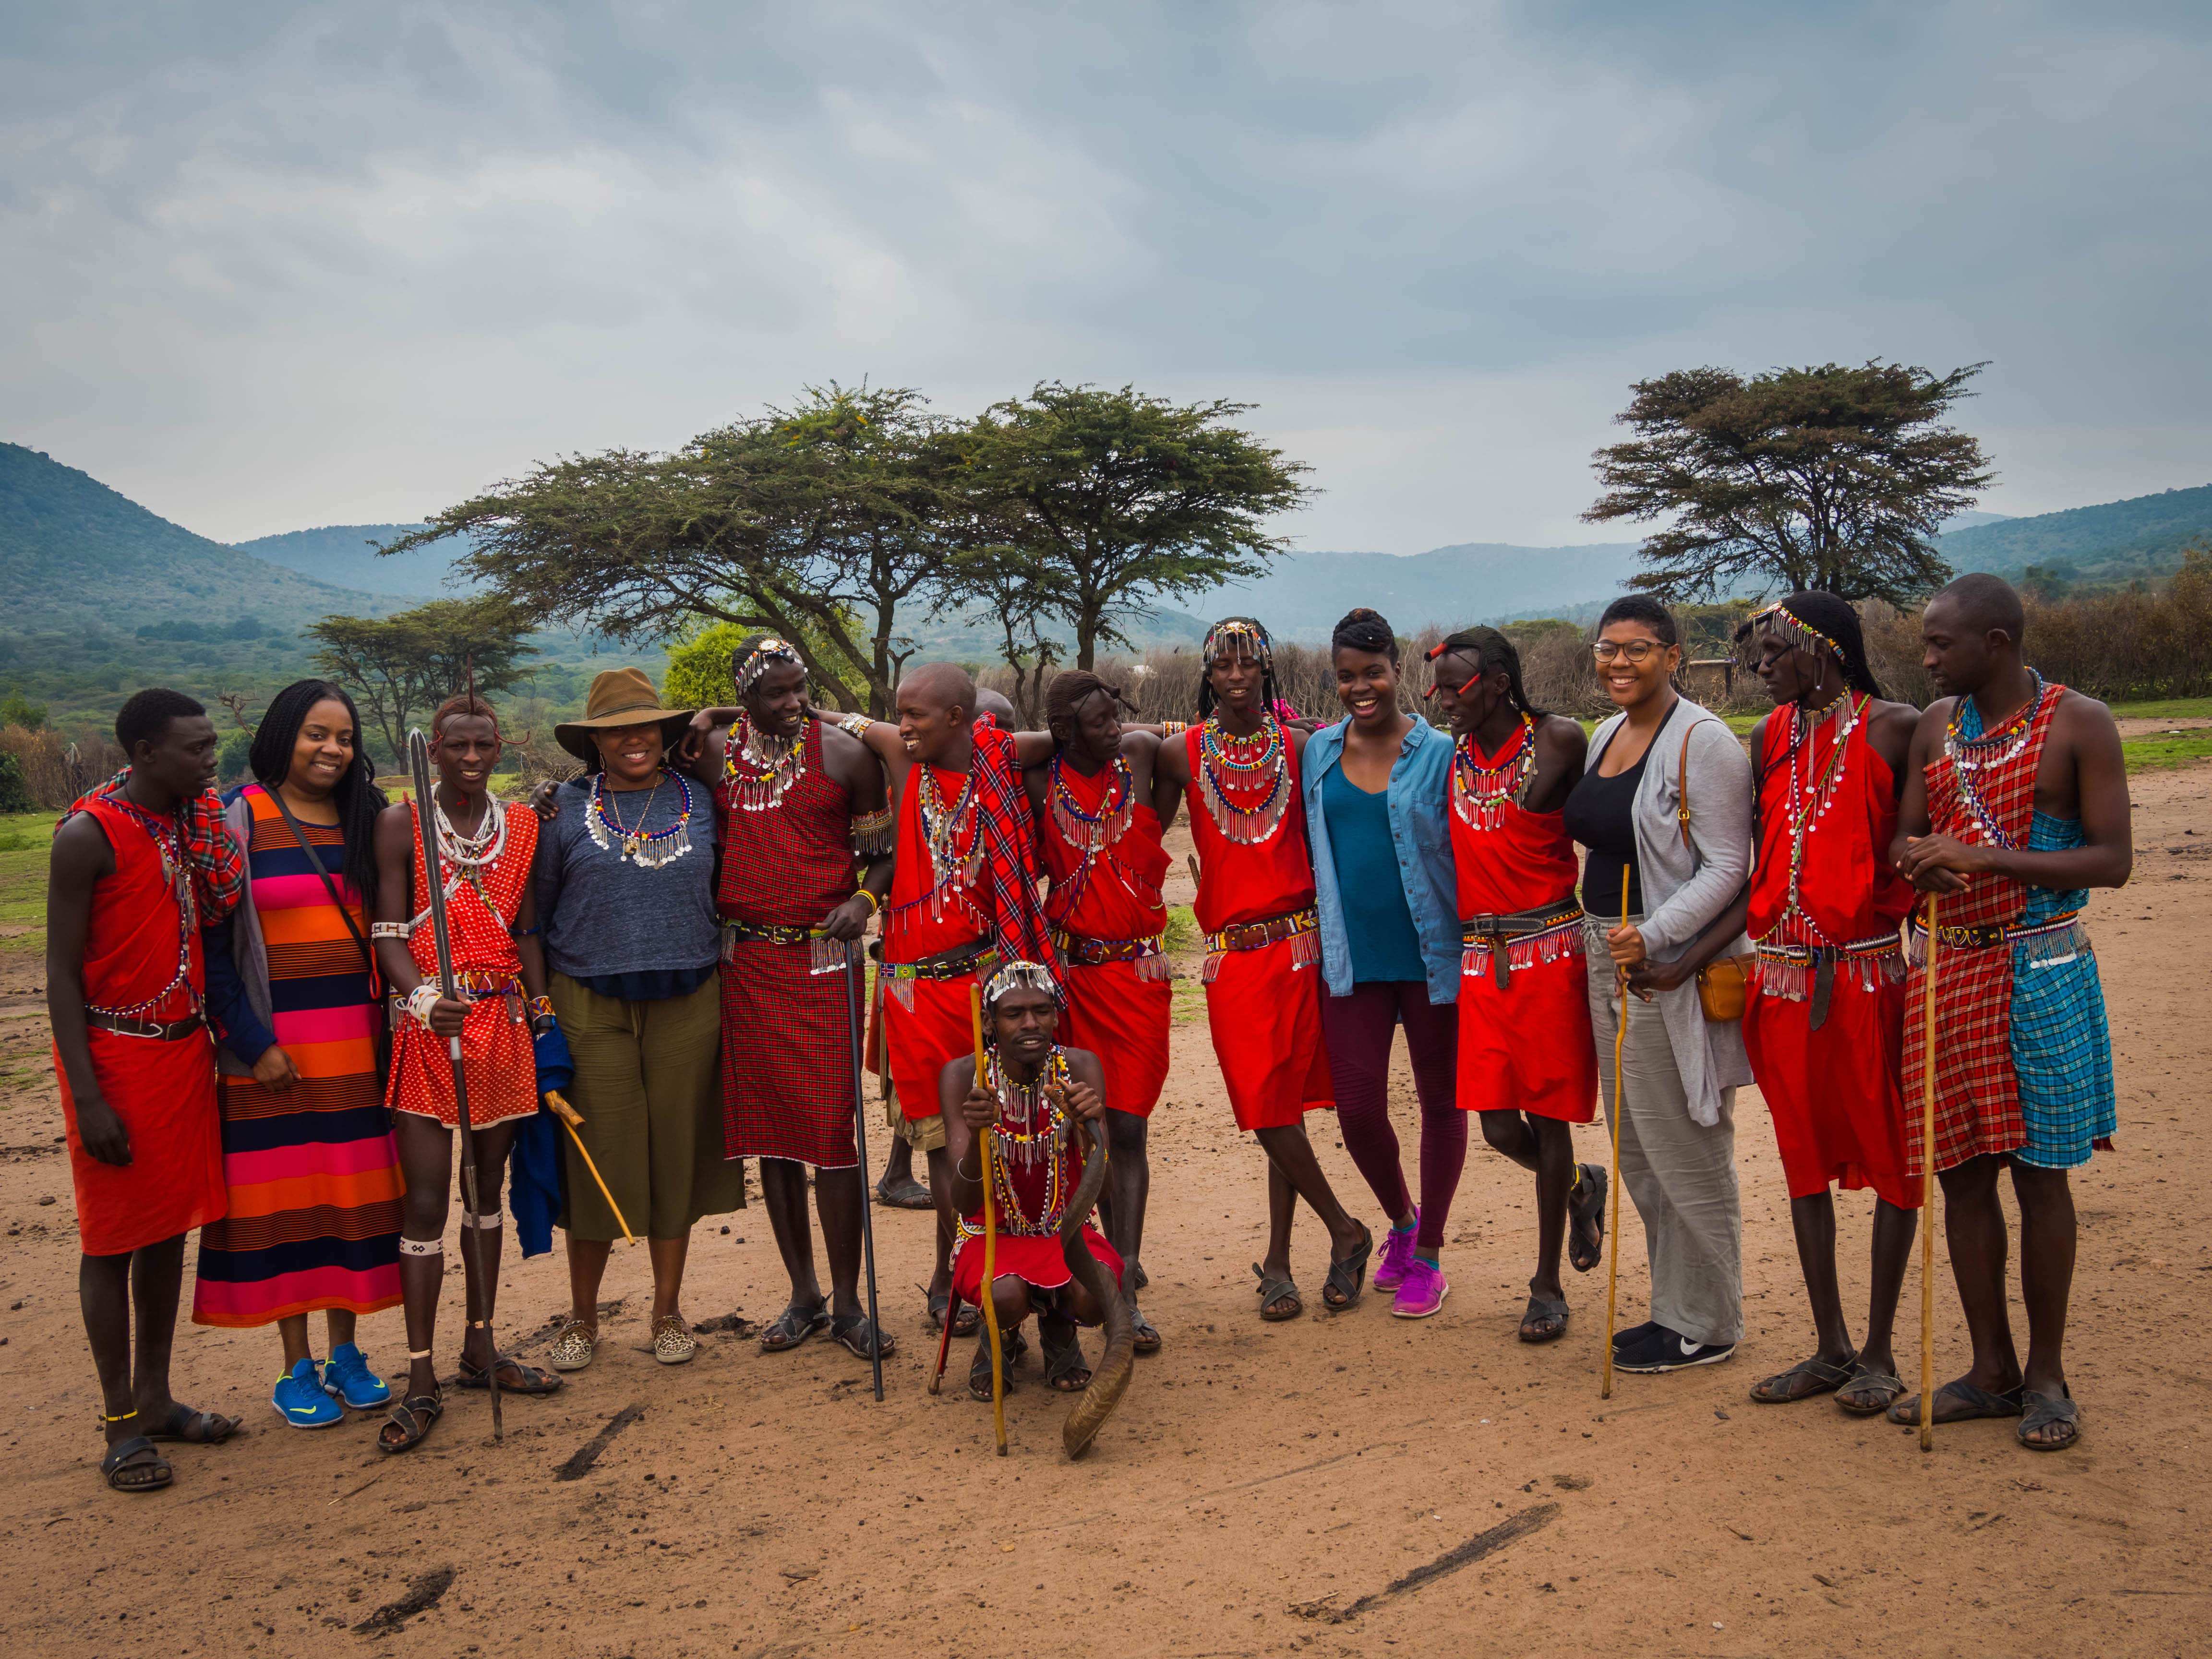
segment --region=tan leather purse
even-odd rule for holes
[[[1715,959],[1697,971],[1696,980],[1701,1011],[1707,1023],[1730,1023],[1741,1020],[1745,1013],[1747,996],[1747,965],[1753,957],[1731,956]],[[1679,787],[1678,828],[1686,848],[1692,848],[1690,830],[1692,813],[1688,797],[1686,761],[1691,734],[1698,722],[1693,722],[1685,730],[1678,767]]]

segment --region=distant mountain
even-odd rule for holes
[[[1942,521],[1939,528],[1939,535],[1947,535],[1973,527],[2009,521],[2009,515],[1991,513],[1978,510],[1964,510]]]
[[[2166,574],[2179,568],[2181,550],[2193,542],[2212,542],[2212,484],[1978,526],[1942,537],[1939,542],[1945,558],[1959,571],[1986,571],[2017,579],[2029,565],[2068,567],[2056,573],[2069,580],[2114,584]]]
[[[288,633],[328,613],[381,614],[398,607],[390,599],[315,580],[194,534],[141,507],[87,474],[21,445],[0,444],[0,603],[11,633],[66,628],[128,633],[141,626],[224,629],[242,623]]]
[[[453,559],[466,550],[466,544],[458,538],[428,549],[387,557],[378,555],[374,548],[423,526],[417,525],[386,524],[327,526],[270,536],[231,545],[237,550],[301,574],[369,592],[412,599],[446,597],[474,587],[472,582],[456,588],[447,586]]]

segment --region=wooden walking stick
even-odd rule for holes
[[[1001,1456],[1008,1455],[1004,1407],[1004,1368],[1001,1334],[995,1308],[995,1217],[993,1194],[994,1129],[987,1127],[981,1137],[981,1162],[984,1236],[984,1255],[980,1294],[992,1359],[993,1401],[997,1454]],[[985,1073],[985,1054],[982,1034],[981,988],[971,982],[969,997],[974,1051],[974,1082],[981,1087]],[[948,1334],[951,1318],[948,1305]]]
[[[856,1151],[861,1182],[861,1213],[874,1398],[880,1403],[884,1400],[880,1328],[878,1323],[877,1279],[871,1204],[865,1188],[869,1161],[866,1142],[861,1021],[864,1002],[865,957],[860,940],[848,941],[845,957],[851,1079],[853,1086]],[[951,1305],[948,1297],[947,1329],[950,1333]]]
[[[1938,929],[1938,895],[1929,895],[1927,928],[1927,956],[1923,1009],[1923,1073],[1922,1152],[1923,1170],[1922,1241],[1921,1376],[1919,1448],[1924,1453],[1932,1451],[1934,1344],[1933,1253],[1936,1213],[1934,1169],[1935,1148],[1936,1051],[1935,1028],[1936,978],[1940,942]]]
[[[1610,1399],[1613,1389],[1613,1338],[1615,1326],[1619,1241],[1620,1125],[1624,1105],[1623,1057],[1628,1013],[1629,994],[1626,972],[1616,969],[1620,991],[1620,1008],[1616,1031],[1612,1112],[1611,1158],[1608,1233],[1608,1270],[1606,1336],[1603,1350],[1601,1399]],[[1620,914],[1625,925],[1628,907],[1632,867],[1625,866],[1622,873]]]
[[[579,1133],[583,1119],[558,1091],[547,1091],[543,1097],[547,1107],[569,1133],[575,1147],[613,1214],[628,1243],[634,1247],[637,1242]]]
[[[491,1358],[485,1376],[495,1441],[504,1440],[501,1405],[496,1373],[501,1357],[490,1328],[495,1283],[484,1271],[478,1205],[477,1170],[460,1036],[448,1038],[448,1050],[457,1113],[464,1206],[465,1261],[481,1292],[486,1316],[481,1321],[465,1320],[465,1327],[484,1328]],[[441,986],[446,997],[459,998],[447,908],[442,862],[430,823],[436,808],[427,736],[417,727],[408,733],[408,758],[415,793],[413,817],[425,877]],[[488,794],[484,811],[491,811]]]

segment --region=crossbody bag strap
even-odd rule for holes
[[[1692,813],[1688,793],[1687,759],[1691,736],[1700,721],[1692,721],[1686,727],[1678,763],[1678,827],[1685,848],[1694,851],[1690,831]]]
[[[362,954],[366,968],[373,981],[376,975],[373,947],[356,925],[313,845],[308,840],[278,789],[264,787],[264,791],[275,801],[289,830],[322,883],[343,925]]]

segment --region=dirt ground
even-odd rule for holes
[[[2207,1313],[2212,1229],[2196,1201],[2212,1164],[2207,1127],[2183,1110],[2212,1042],[2187,1012],[2203,994],[2191,943],[2212,927],[2212,766],[2138,777],[2136,880],[2092,905],[2118,1054],[2121,1147],[2075,1181],[2082,1229],[2069,1365],[2086,1430],[2076,1449],[2044,1457],[2017,1448],[2006,1422],[1942,1429],[1926,1457],[1911,1431],[1845,1419],[1827,1401],[1756,1408],[1745,1389],[1810,1349],[1771,1132],[1755,1097],[1739,1102],[1749,1333],[1732,1364],[1598,1389],[1603,1270],[1570,1285],[1575,1322],[1560,1344],[1532,1349],[1512,1338],[1534,1245],[1528,1180],[1474,1141],[1443,1261],[1455,1291],[1437,1318],[1401,1323],[1373,1292],[1352,1313],[1263,1326],[1249,1267],[1264,1238],[1263,1163],[1229,1121],[1202,1019],[1178,1024],[1170,1086],[1155,1121],[1147,1309],[1166,1337],[1084,1464],[1064,1461],[1057,1431],[1066,1407],[1027,1361],[1008,1407],[1012,1456],[991,1456],[990,1413],[957,1387],[928,1398],[918,1285],[927,1271],[928,1217],[877,1211],[885,1318],[902,1340],[876,1404],[862,1364],[821,1340],[781,1357],[725,1328],[686,1370],[659,1369],[646,1350],[644,1252],[617,1254],[605,1293],[621,1300],[599,1363],[550,1400],[512,1400],[496,1445],[483,1396],[459,1393],[428,1443],[404,1459],[380,1456],[367,1416],[320,1435],[288,1431],[265,1402],[280,1358],[273,1334],[181,1328],[174,1371],[181,1398],[246,1416],[248,1433],[220,1449],[171,1448],[176,1486],[155,1498],[110,1494],[98,1480],[97,1395],[72,1294],[77,1246],[33,957],[2,957],[0,1374],[10,1407],[0,1643],[11,1654],[709,1655],[1067,1651],[1140,1656],[1590,1651],[1741,1656],[1784,1652],[2201,1654],[2209,1385],[2186,1345]],[[694,1319],[772,1317],[786,1288],[757,1206],[700,1226],[686,1305]],[[559,1254],[508,1266],[501,1297],[505,1336],[531,1355],[567,1293]],[[1869,1194],[1841,1203],[1846,1302],[1863,1310]],[[1947,1273],[1938,1272],[1939,1376],[1964,1370],[1966,1346]],[[1382,1221],[1324,1118],[1313,1120],[1326,1166],[1358,1213]],[[1623,1323],[1644,1317],[1642,1243],[1631,1213],[1620,1284]],[[397,1370],[405,1343],[397,1312],[363,1323],[371,1358]],[[1324,1236],[1304,1219],[1296,1267],[1317,1310]],[[1899,1353],[1913,1353],[1917,1274],[1908,1280]],[[460,1329],[457,1275],[441,1324],[447,1356]]]

